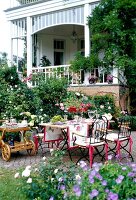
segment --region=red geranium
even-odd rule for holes
[[[68,108],[67,111],[71,113],[77,113],[78,111],[78,109],[74,106],[72,106]]]

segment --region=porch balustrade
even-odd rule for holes
[[[71,65],[62,65],[58,66],[54,66],[44,67],[40,67],[32,68],[32,73],[33,77],[32,86],[36,86],[38,84],[39,78],[45,79],[45,81],[48,77],[65,78],[67,79],[69,84],[74,85],[82,84],[81,83],[81,72],[79,73],[74,73],[69,70],[69,66]]]
[[[69,85],[73,86],[82,85],[88,85],[90,84],[88,79],[89,73],[91,76],[91,72],[85,73],[82,71],[81,71],[78,73],[73,73],[70,69],[70,65],[60,65],[58,66],[40,67],[33,67],[32,70],[32,75],[33,79],[32,84],[33,87],[37,85],[39,81],[39,79],[47,79],[47,77],[66,78],[68,81]],[[97,83],[95,81],[95,84],[102,84],[107,84],[107,82],[104,77],[105,77],[105,73],[101,74],[101,78],[100,80],[98,76],[98,78]]]

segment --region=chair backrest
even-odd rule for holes
[[[121,136],[121,138],[125,137],[123,138],[130,137],[131,133],[131,121],[127,119],[123,118],[119,120],[119,126],[118,124],[119,130],[118,138],[119,137],[120,138]]]
[[[75,138],[76,136],[76,140],[84,140],[84,138],[88,137],[89,133],[89,125],[86,123],[81,123],[79,124],[73,124],[69,125],[69,131],[68,135],[69,141],[68,140],[69,146],[70,148],[75,146],[74,141],[75,143]]]
[[[83,134],[82,131],[73,131],[72,135],[74,143],[73,141],[74,146],[75,145],[80,144],[78,145],[82,144],[85,146],[85,144],[87,145],[97,143],[99,143],[105,140],[107,132],[107,126],[108,124],[106,119],[97,119],[93,122],[92,129],[92,133],[89,137],[87,134]]]
[[[108,121],[107,121],[106,117],[101,117],[103,118],[96,119],[93,124],[92,133],[92,134],[91,138],[90,143],[97,143],[106,139],[107,129],[108,125]]]

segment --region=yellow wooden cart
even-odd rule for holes
[[[2,150],[2,157],[5,161],[9,161],[12,152],[16,152],[20,151],[27,150],[28,154],[30,155],[34,155],[36,151],[35,150],[35,145],[33,141],[32,140],[28,140],[25,136],[26,131],[30,131],[30,128],[28,127],[6,127],[0,126],[0,132],[2,132],[1,136],[0,137],[0,147]],[[14,132],[19,132],[21,134],[21,138],[22,138],[20,142],[16,141],[15,140],[13,145],[8,142],[5,142],[4,139],[6,137],[6,133],[16,133]]]

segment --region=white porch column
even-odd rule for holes
[[[31,74],[32,70],[32,42],[31,29],[32,25],[31,21],[31,17],[27,17],[27,76],[29,76]]]
[[[8,25],[9,29],[9,41],[10,47],[9,45],[10,49],[9,47],[8,58],[8,66],[11,67],[13,63],[13,41],[12,34],[12,30],[13,26],[12,28],[12,23],[10,20],[8,23],[9,27]]]
[[[87,18],[89,15],[89,4],[87,4],[89,3],[85,4],[84,9],[84,31],[85,45],[85,56],[88,56],[90,53],[90,41],[89,26],[87,24]]]

